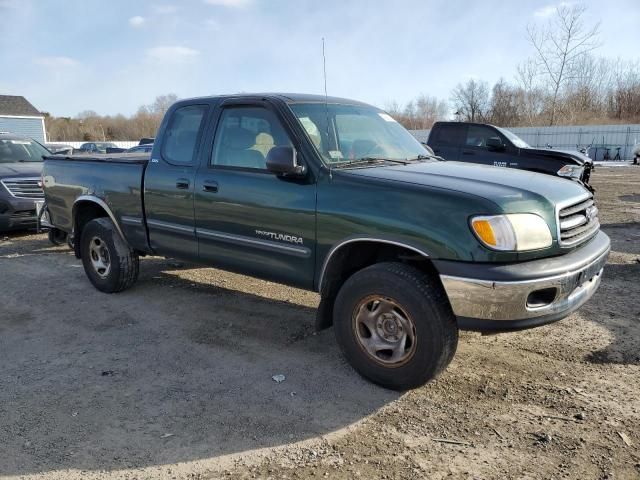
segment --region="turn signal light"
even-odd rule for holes
[[[473,221],[473,228],[475,232],[482,241],[486,244],[495,247],[497,244],[495,236],[493,230],[489,221],[482,219],[478,219]]]

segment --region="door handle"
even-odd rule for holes
[[[214,193],[218,192],[218,184],[216,181],[210,180],[205,180],[203,183],[203,191],[207,192]]]
[[[176,188],[181,189],[189,189],[190,182],[188,179],[184,178],[180,178],[176,180]]]

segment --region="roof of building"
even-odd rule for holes
[[[42,116],[42,113],[35,108],[26,98],[22,96],[0,95],[0,116],[4,115],[17,116]]]

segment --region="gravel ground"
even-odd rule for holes
[[[435,382],[399,396],[360,379],[341,358],[331,330],[313,333],[315,294],[228,273],[157,258],[143,259],[140,280],[132,290],[116,295],[100,294],[87,282],[80,264],[65,247],[50,247],[44,235],[11,234],[0,242],[0,478],[178,478],[201,479],[232,478],[459,478],[463,479],[546,478],[640,478],[640,167],[598,168],[593,178],[604,229],[613,239],[613,249],[600,291],[580,311],[559,323],[524,332],[487,336],[463,332],[457,354],[449,369]],[[276,373],[286,377],[280,384],[271,379]]]

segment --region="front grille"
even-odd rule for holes
[[[13,219],[31,218],[36,216],[36,210],[26,210],[22,211],[17,211],[13,213],[10,217]]]
[[[558,237],[560,245],[564,247],[576,246],[592,237],[599,231],[600,225],[598,218],[598,210],[594,203],[593,198],[589,197],[587,199],[560,209],[558,215],[559,236]]]
[[[35,178],[12,178],[10,179],[6,179],[1,181],[7,190],[15,197],[19,198],[40,199],[44,199],[44,194],[42,189],[39,185],[39,179]]]

